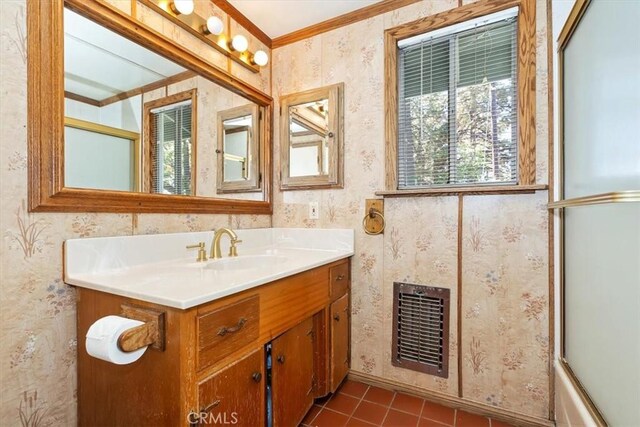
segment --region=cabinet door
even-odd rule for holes
[[[273,421],[274,427],[288,427],[298,425],[313,404],[313,319],[309,318],[276,339],[272,343],[272,356],[273,360],[272,371]]]
[[[349,332],[350,328],[349,309],[349,294],[345,294],[331,305],[330,314],[331,329],[330,327],[331,341],[331,359],[330,363],[331,371],[331,390],[335,391],[347,374],[349,369]]]
[[[260,348],[202,382],[198,386],[199,415],[200,425],[221,425],[232,424],[236,426],[256,427],[265,425],[264,416],[265,395],[264,362],[264,350]]]

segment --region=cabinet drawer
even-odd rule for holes
[[[349,287],[350,275],[349,266],[349,262],[345,262],[330,269],[330,295],[332,302],[339,298],[347,292]]]
[[[200,370],[212,365],[226,357],[236,350],[256,340],[259,335],[259,296],[255,295],[248,298],[226,306],[214,311],[198,316],[197,321],[198,350],[197,354],[198,368]]]

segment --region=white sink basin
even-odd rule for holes
[[[224,271],[242,270],[268,268],[284,264],[288,259],[287,257],[274,255],[249,255],[245,256],[223,258],[217,260],[213,260],[201,267],[205,269]]]

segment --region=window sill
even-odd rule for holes
[[[375,192],[375,195],[385,197],[430,197],[460,195],[475,195],[518,194],[529,194],[541,191],[548,190],[548,185],[543,184],[537,185],[513,185],[503,186],[499,185],[487,186],[452,187],[406,190],[384,190]]]

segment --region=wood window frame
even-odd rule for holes
[[[187,100],[191,102],[191,154],[192,158],[191,183],[191,196],[197,195],[196,187],[197,179],[197,89],[191,89],[144,103],[143,106],[143,151],[144,155],[143,174],[143,191],[151,194],[153,187],[153,181],[155,177],[153,165],[153,159],[156,152],[156,143],[152,138],[155,134],[154,129],[153,110],[159,108],[182,102]]]
[[[384,35],[385,57],[385,140],[386,154],[385,177],[385,190],[376,192],[377,195],[390,197],[405,196],[431,196],[461,194],[482,194],[527,193],[547,189],[547,185],[536,185],[536,129],[535,125],[536,109],[536,7],[535,0],[482,0],[477,2],[459,7],[386,30]],[[517,75],[518,107],[517,111],[518,125],[518,180],[516,185],[502,185],[498,184],[454,186],[398,190],[398,162],[397,158],[398,144],[398,41],[507,9],[518,6],[517,29]]]

